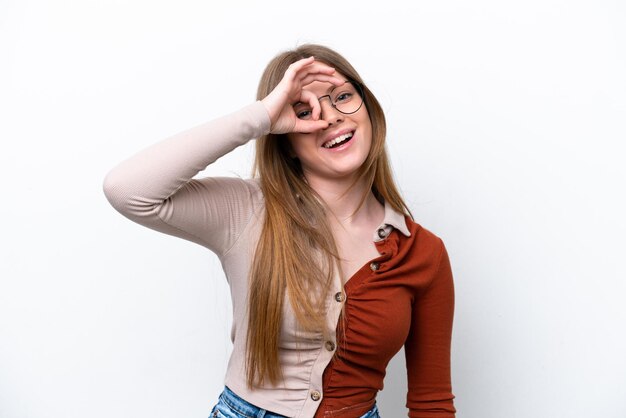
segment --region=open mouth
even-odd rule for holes
[[[338,147],[346,143],[351,140],[354,134],[354,132],[351,132],[344,134],[337,137],[326,142],[322,145],[325,148],[330,149]]]

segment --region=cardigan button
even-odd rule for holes
[[[386,238],[387,234],[386,230],[383,228],[379,228],[377,232],[378,235],[380,239]]]
[[[334,295],[334,299],[338,302],[343,302],[345,300],[345,296],[343,292],[338,292]]]
[[[326,341],[325,346],[328,351],[332,351],[335,350],[336,346],[334,342],[330,341]]]
[[[312,391],[310,396],[313,401],[319,401],[321,399],[321,395],[319,391]]]
[[[375,271],[379,270],[380,264],[377,262],[371,262],[370,265],[370,269],[375,272]]]

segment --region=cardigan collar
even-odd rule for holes
[[[391,227],[398,230],[407,237],[412,236],[406,224],[406,216],[403,214],[397,211],[386,202],[384,204],[384,218],[382,223],[374,233],[374,241],[378,241],[385,238],[391,231]]]

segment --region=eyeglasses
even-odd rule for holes
[[[341,86],[335,87],[326,95],[321,96],[317,98],[320,104],[323,98],[328,97],[331,105],[334,108],[341,113],[346,114],[352,114],[357,112],[363,105],[363,95],[361,86],[358,83],[347,81]],[[294,110],[298,119],[308,120],[312,119],[312,109],[309,103],[302,103],[300,102],[294,105]]]

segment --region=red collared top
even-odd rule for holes
[[[358,270],[345,285],[345,293],[336,299],[343,299],[345,305],[337,329],[337,345],[335,355],[325,370],[323,377],[323,397],[315,417],[332,417],[359,418],[373,406],[377,392],[382,389],[386,366],[394,355],[404,346],[405,350],[408,382],[407,406],[411,418],[449,418],[455,416],[450,373],[450,347],[454,305],[454,293],[451,269],[447,253],[442,241],[432,233],[406,218],[406,225],[386,225],[378,230],[375,244],[380,256]]]

